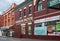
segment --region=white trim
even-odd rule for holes
[[[46,0],[42,0],[44,1]]]
[[[22,9],[18,10],[21,11],[22,11]]]
[[[21,26],[24,25],[26,24],[21,24]]]
[[[28,6],[31,7],[33,5],[31,4]]]
[[[29,14],[30,17],[32,14]]]
[[[26,7],[23,8],[26,9]]]
[[[18,23],[21,21],[19,20],[17,21],[15,22]]]
[[[29,25],[33,23],[31,23],[31,22],[27,24]]]

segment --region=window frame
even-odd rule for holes
[[[21,10],[19,16],[22,17],[22,12]]]
[[[30,6],[29,9],[29,14],[32,14],[32,6]]]
[[[37,11],[41,11],[42,9],[42,0],[39,0],[37,3]],[[39,10],[39,8],[40,8],[40,9]]]
[[[26,16],[26,9],[24,9],[24,16]]]

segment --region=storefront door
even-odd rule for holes
[[[22,38],[26,37],[26,25],[25,24],[21,24],[21,36]]]

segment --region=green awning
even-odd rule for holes
[[[60,0],[52,0],[46,3],[46,7],[51,7],[55,5],[60,4]]]
[[[0,30],[6,30],[6,28],[0,28]]]

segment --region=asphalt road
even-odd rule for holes
[[[4,37],[0,37],[0,41],[59,41],[57,40],[43,40],[31,39],[26,39],[14,38]]]

